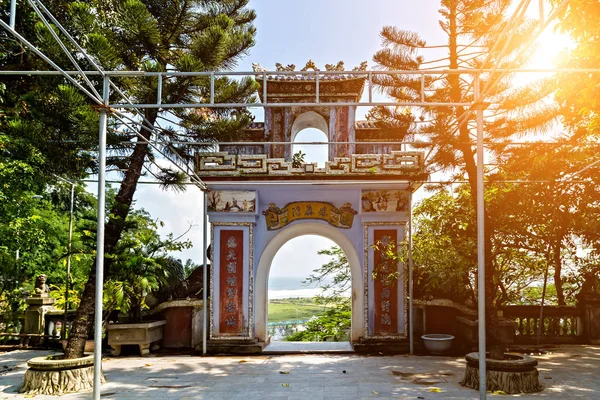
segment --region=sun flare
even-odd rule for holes
[[[575,46],[573,39],[568,36],[555,32],[552,28],[547,28],[538,38],[536,41],[537,47],[527,66],[528,68],[541,69],[550,69],[559,67],[566,56],[567,51]]]

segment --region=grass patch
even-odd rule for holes
[[[305,320],[317,315],[319,315],[327,308],[322,305],[316,304],[313,298],[291,298],[287,299],[277,299],[269,301],[268,312],[268,319],[269,323],[276,322],[280,322],[296,320]]]

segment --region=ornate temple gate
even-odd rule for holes
[[[398,248],[406,236],[411,194],[425,178],[423,153],[415,151],[401,151],[401,146],[372,123],[354,120],[355,109],[351,106],[327,107],[305,107],[301,103],[315,100],[315,83],[305,76],[275,75],[268,75],[267,86],[260,91],[274,103],[297,103],[297,106],[266,108],[265,123],[253,123],[248,129],[244,145],[221,145],[219,153],[197,153],[196,170],[208,185],[208,214],[211,225],[212,263],[210,289],[209,352],[260,352],[268,341],[267,325],[268,279],[273,258],[281,246],[295,237],[310,234],[328,237],[343,249],[349,261],[352,279],[352,317],[351,342],[358,351],[385,344],[387,350],[399,351],[408,349],[407,274],[405,265],[387,257],[385,252],[389,247]],[[293,166],[291,147],[296,134],[307,126],[322,130],[329,137],[329,162],[321,169],[314,163]],[[361,96],[366,76],[329,74],[320,76],[320,96],[330,102],[356,102]],[[397,272],[397,279],[382,279]],[[384,146],[368,142],[393,142]]]

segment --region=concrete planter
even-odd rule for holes
[[[162,321],[149,322],[133,324],[109,324],[105,327],[108,334],[108,344],[113,348],[111,353],[114,357],[120,355],[122,345],[138,345],[142,356],[148,356],[150,349],[155,350],[159,348],[158,343],[163,337],[163,328],[167,321]]]
[[[537,392],[542,390],[542,386],[539,382],[539,375],[536,367],[538,363],[537,360],[529,356],[515,353],[504,353],[504,360],[486,358],[486,389],[492,391],[502,391],[508,394],[527,393]],[[479,390],[479,353],[469,353],[466,357],[467,365],[465,375],[460,384],[466,387]]]
[[[61,354],[56,356],[37,357],[28,361],[28,369],[25,374],[24,383],[18,392],[30,395],[59,395],[91,389],[93,385],[94,355],[89,355],[74,359],[63,359]],[[104,377],[101,375],[101,381],[104,382]]]
[[[425,347],[428,352],[435,355],[447,353],[451,349],[454,338],[454,336],[445,334],[427,334],[421,336],[424,342]]]

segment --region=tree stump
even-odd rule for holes
[[[28,369],[25,374],[23,386],[19,390],[20,393],[25,393],[31,395],[59,395],[87,390],[93,388],[94,356],[92,355],[74,359],[62,359],[62,356],[41,357],[37,357],[28,361]],[[105,382],[104,376],[101,374],[101,383]]]
[[[502,391],[508,394],[528,393],[532,393],[541,391],[543,387],[539,382],[539,375],[536,367],[538,363],[534,358],[524,355],[513,353],[505,353],[505,360],[490,359],[486,359],[486,389],[490,391]],[[467,365],[464,378],[460,383],[463,386],[479,390],[479,353],[470,353],[466,355]]]

